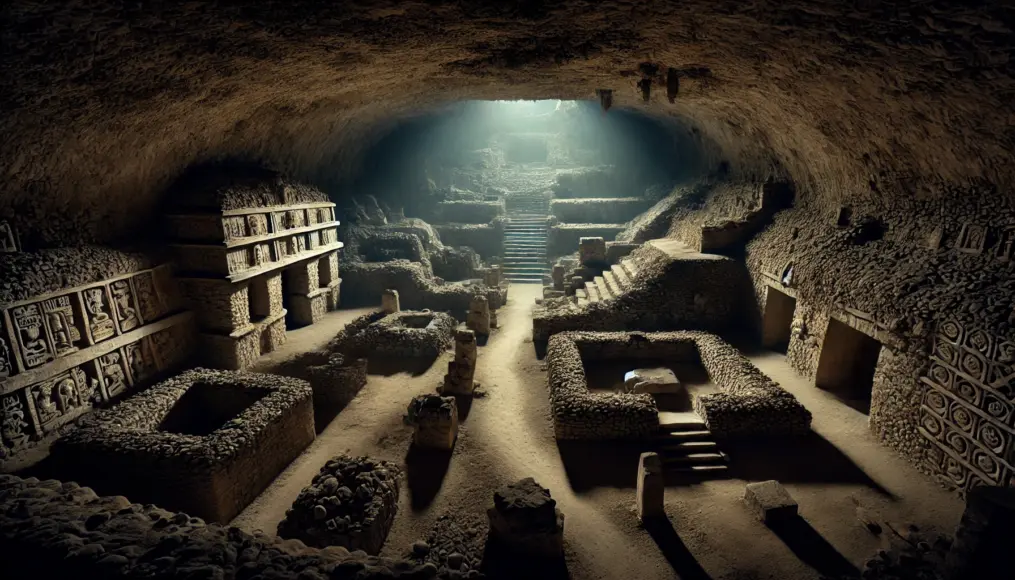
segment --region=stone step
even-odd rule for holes
[[[588,297],[587,292],[583,289],[580,288],[576,290],[576,296],[577,296],[579,300],[586,300],[587,302]]]
[[[610,291],[603,277],[601,276],[594,277],[594,281],[601,297],[604,300],[612,300],[614,297],[613,293]]]
[[[631,282],[626,272],[620,264],[615,264],[611,266],[611,271],[620,288],[625,291],[631,288]]]
[[[625,258],[621,260],[620,265],[627,275],[628,279],[632,281],[636,278],[638,270],[638,266],[634,260],[629,258]]]
[[[692,441],[698,441],[711,440],[712,436],[711,432],[707,430],[695,430],[691,431],[678,431],[662,433],[654,438],[661,444],[665,444]]]
[[[728,456],[722,452],[707,452],[703,453],[693,453],[685,455],[677,455],[673,456],[665,455],[661,456],[662,462],[666,465],[705,465],[726,464],[728,461]]]
[[[593,282],[586,282],[585,285],[586,292],[590,301],[593,302],[599,302],[601,298],[599,295],[597,288]]]
[[[708,476],[716,476],[725,475],[729,467],[725,464],[701,465],[685,465],[663,462],[663,468],[666,473],[685,475]]]
[[[719,452],[718,445],[715,441],[686,441],[673,444],[662,445],[658,448],[658,452],[662,454],[667,454],[672,456],[706,452]]]
[[[615,297],[619,297],[623,292],[623,290],[617,281],[617,279],[612,270],[607,270],[603,272],[603,278],[611,294]]]
[[[682,413],[675,413],[671,416],[667,417],[662,413],[660,413],[660,419],[659,430],[662,432],[687,431],[696,431],[707,430],[705,422],[696,416],[689,417]]]
[[[540,275],[550,272],[546,267],[538,265],[506,265],[501,269],[506,273],[516,274],[521,273],[536,275],[536,274]]]
[[[522,261],[528,262],[535,261],[546,262],[545,254],[536,252],[531,253],[506,253],[502,258],[503,262]]]

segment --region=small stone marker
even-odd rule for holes
[[[744,501],[748,507],[760,521],[768,525],[786,521],[796,517],[798,513],[798,504],[778,481],[774,480],[769,481],[747,484]]]
[[[629,393],[670,394],[679,394],[685,389],[671,369],[665,368],[650,368],[646,369],[636,369],[625,373],[625,391]]]
[[[662,462],[658,454],[653,452],[648,452],[640,454],[636,494],[637,512],[639,519],[643,522],[666,517],[664,506],[664,479]]]
[[[381,303],[382,311],[386,314],[391,314],[399,312],[400,310],[399,294],[397,290],[391,289],[387,289],[382,292]]]
[[[551,498],[549,490],[542,487],[532,478],[527,478],[502,487],[494,493],[494,507],[488,509],[490,524],[490,539],[498,542],[510,550],[520,555],[541,558],[559,558],[563,556],[563,528],[564,516],[556,506],[556,502]]]
[[[472,298],[466,320],[466,327],[477,334],[484,335],[489,335],[491,325],[489,304],[486,296],[477,295]]]
[[[453,397],[443,397],[436,395],[421,395],[413,398],[409,405],[406,422],[414,425],[415,429],[413,439],[414,444],[420,447],[448,450],[453,448],[458,432],[458,417],[456,401]]]

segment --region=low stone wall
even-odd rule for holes
[[[433,268],[434,275],[448,281],[460,281],[476,277],[482,265],[479,254],[473,249],[466,247],[459,248],[447,246],[429,252],[429,258]]]
[[[504,247],[505,219],[498,218],[487,224],[472,224],[452,223],[433,226],[438,232],[442,241],[445,245],[458,246],[465,246],[471,248],[477,252],[485,259],[494,256],[502,256]]]
[[[442,222],[468,224],[487,224],[505,213],[505,205],[503,199],[494,201],[445,201],[437,203],[436,214]]]
[[[406,310],[387,315],[368,324],[358,332],[343,339],[343,352],[349,356],[369,358],[373,356],[396,357],[435,358],[451,346],[457,322],[451,315],[440,312]],[[417,324],[426,324],[422,328]]]
[[[396,465],[383,461],[376,461],[369,458],[340,455],[329,460],[314,477],[310,485],[303,489],[278,526],[278,536],[286,538],[297,539],[311,546],[322,548],[334,546],[376,554],[381,550],[397,511],[401,471]]]
[[[561,333],[550,338],[546,356],[548,383],[556,439],[577,439],[592,440],[625,439],[648,437],[659,428],[658,409],[651,395],[640,394],[593,393],[588,390],[580,349],[577,343],[586,333]]]
[[[98,497],[92,490],[75,483],[0,475],[0,558],[6,578],[102,578],[111,579],[188,577],[219,578],[288,577],[375,580],[397,578],[434,578],[438,571],[436,565],[377,557],[333,545],[323,549],[309,548],[298,540],[287,540],[261,533],[250,534],[234,527],[207,524],[186,514],[167,511],[156,506],[132,503],[122,496]]]
[[[621,195],[620,187],[622,186],[616,177],[613,168],[609,166],[591,167],[561,171],[556,174],[556,182],[552,188],[557,198],[591,198],[615,196]]]
[[[433,270],[428,254],[419,238],[414,234],[407,233],[378,231],[374,230],[365,235],[358,243],[358,250],[365,262],[385,262],[402,259],[421,263],[425,271],[432,274]]]
[[[629,221],[648,209],[652,205],[652,201],[639,197],[618,197],[614,198],[555,199],[550,202],[550,213],[556,217],[560,222],[583,223],[608,223],[612,224]]]
[[[580,238],[585,237],[601,237],[608,241],[613,241],[620,232],[624,230],[625,225],[621,223],[608,224],[586,223],[559,223],[549,227],[547,234],[547,256],[554,257],[574,253],[579,246]]]
[[[100,489],[187,511],[213,521],[228,522],[250,502],[314,439],[312,391],[306,381],[266,374],[193,369],[161,383],[111,409],[99,411],[82,420],[78,429],[58,441],[53,448],[55,463],[72,475]],[[221,424],[197,426],[203,418]],[[187,408],[178,407],[187,396]]]

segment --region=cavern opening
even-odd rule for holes
[[[874,375],[881,351],[882,345],[875,339],[834,318],[829,320],[818,364],[815,381],[818,387],[833,393],[858,410],[869,414]]]
[[[923,578],[1010,580],[1015,507],[1015,159],[1015,14],[1006,2],[668,2],[480,1],[47,2],[12,0],[1,9],[0,178],[0,560],[5,578],[178,576],[394,579],[834,578],[840,580]]]
[[[791,337],[793,318],[796,306],[795,298],[773,287],[768,287],[763,316],[762,339],[762,345],[766,348],[786,354]]]

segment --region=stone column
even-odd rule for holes
[[[448,363],[448,371],[444,378],[444,383],[440,393],[444,394],[472,395],[475,389],[474,375],[477,358],[477,349],[475,333],[470,330],[461,330],[456,332],[455,360]]]
[[[664,479],[662,462],[658,454],[653,452],[641,453],[639,462],[636,494],[637,510],[638,517],[644,523],[652,520],[666,517],[664,509]]]
[[[539,558],[556,559],[563,557],[563,529],[564,517],[551,497],[549,490],[542,487],[531,478],[526,478],[501,488],[494,494],[494,506],[487,511],[490,522],[489,539],[522,556]]]
[[[553,265],[552,272],[553,289],[561,291],[565,290],[564,284],[565,268],[563,265]]]
[[[436,395],[421,395],[413,398],[408,408],[407,422],[415,426],[413,442],[420,447],[449,450],[453,448],[458,433],[458,418],[456,400],[452,397],[443,397]]]
[[[391,314],[399,312],[400,310],[399,294],[397,290],[393,289],[387,289],[382,292],[381,303],[382,311],[386,314]]]
[[[583,265],[602,265],[606,263],[606,243],[603,237],[581,237],[579,247],[580,260]]]
[[[490,331],[490,312],[488,302],[486,296],[477,295],[472,298],[469,312],[467,316],[466,325],[468,329],[472,330],[477,334],[488,335]]]
[[[501,271],[499,266],[494,265],[486,269],[484,273],[484,283],[491,288],[498,288],[501,282]]]
[[[945,562],[945,577],[949,580],[999,580],[1012,578],[1015,562],[1012,549],[1015,544],[1015,488],[987,486],[978,486],[969,491],[966,497],[966,507]]]

